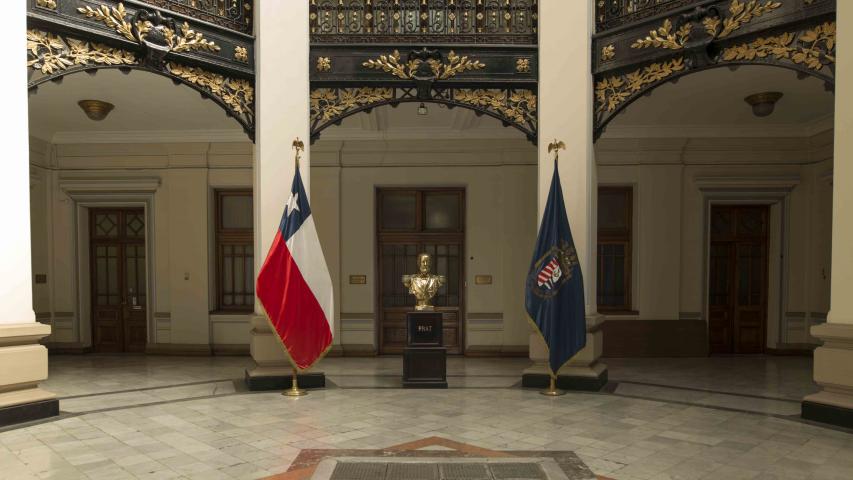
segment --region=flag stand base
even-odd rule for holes
[[[298,387],[298,382],[297,378],[298,376],[298,371],[294,366],[292,377],[292,383],[291,388],[283,392],[282,395],[290,397],[298,397],[307,395],[308,393],[307,391]]]
[[[556,387],[556,379],[554,376],[550,376],[550,380],[549,387],[545,390],[538,392],[541,394],[547,396],[561,396],[566,394],[566,391],[562,390],[558,390]]]

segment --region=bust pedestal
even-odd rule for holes
[[[443,334],[442,313],[433,311],[416,311],[407,313],[406,318],[407,342],[403,352],[403,386],[407,388],[447,388],[446,371],[446,349],[443,345]]]

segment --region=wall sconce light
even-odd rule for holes
[[[114,105],[110,103],[98,100],[82,100],[78,102],[78,104],[88,118],[94,121],[100,121],[106,118],[110,112],[114,109]]]
[[[752,107],[753,114],[758,117],[766,117],[773,113],[775,107],[775,103],[784,95],[780,92],[763,92],[751,95],[744,98],[744,101]]]

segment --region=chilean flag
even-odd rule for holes
[[[294,365],[300,369],[310,368],[331,347],[333,326],[333,294],[331,278],[324,258],[297,163],[289,200],[285,207],[278,230],[257,279],[256,292],[274,328],[288,352]]]

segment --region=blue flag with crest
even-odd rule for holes
[[[549,365],[552,375],[556,375],[560,368],[586,345],[586,327],[583,279],[565,208],[559,174],[555,157],[553,177],[530,268],[526,281],[525,307],[530,318],[548,346],[549,352]]]

